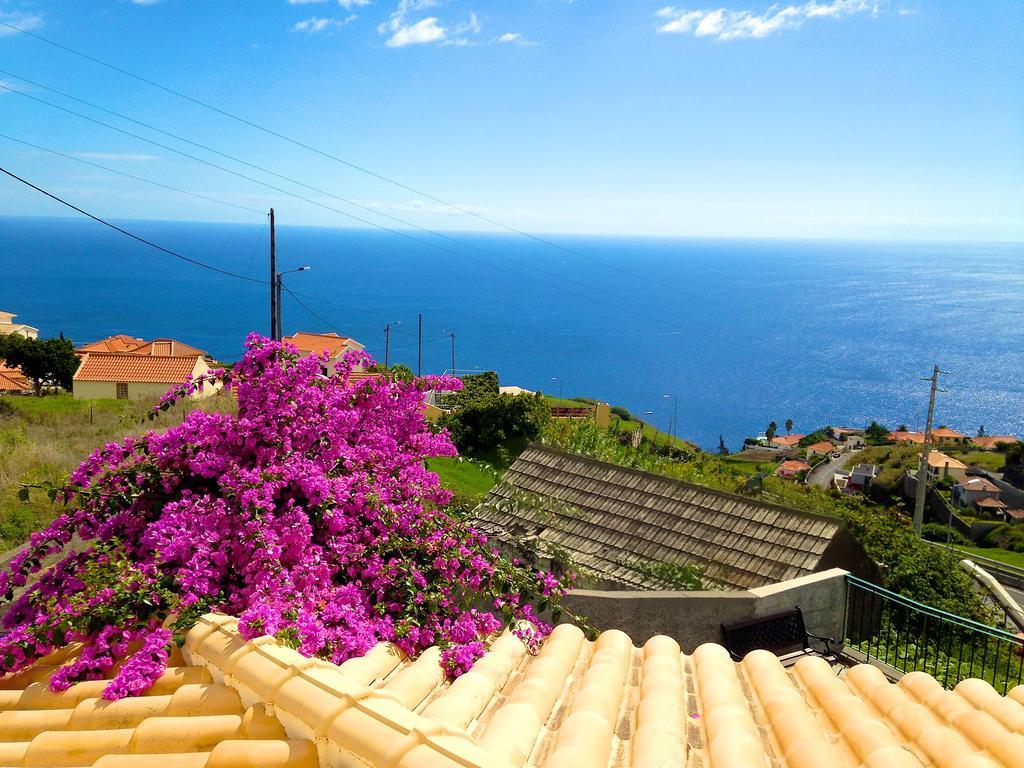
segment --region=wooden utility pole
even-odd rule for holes
[[[936,393],[943,390],[938,389],[938,377],[941,372],[939,366],[934,365],[932,377],[925,377],[921,380],[931,380],[930,399],[926,422],[926,426],[917,476],[915,506],[913,520],[915,532],[918,536],[922,534],[924,510],[926,500],[929,465],[928,461],[931,449],[932,428]]]
[[[270,289],[270,338],[276,341],[278,337],[277,330],[278,326],[277,283],[276,254],[275,217],[274,210],[272,207],[269,212],[270,230],[270,279],[269,283]]]
[[[389,371],[389,346],[390,326],[389,322],[385,327],[385,355],[384,359],[385,371]]]
[[[418,353],[417,376],[418,377],[422,376],[422,335],[423,317],[422,313],[419,313],[418,318]]]
[[[451,334],[451,375],[454,376],[456,375],[456,360],[455,351],[456,337],[454,331]]]

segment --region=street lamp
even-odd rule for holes
[[[283,275],[310,270],[311,266],[303,266],[298,268],[281,272],[275,273],[275,284],[277,307],[277,322],[276,335],[278,340],[282,340],[282,303]]]
[[[456,376],[456,356],[455,352],[456,346],[456,336],[454,331],[449,331],[442,329],[442,336],[450,336],[451,342],[451,375]]]
[[[557,381],[559,385],[559,399],[562,399],[563,395],[563,382],[561,377],[551,377],[552,382]]]

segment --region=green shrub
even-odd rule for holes
[[[971,544],[970,540],[948,525],[939,523],[928,523],[923,526],[922,531],[922,537],[929,541],[959,545],[967,545]]]
[[[996,547],[1015,552],[1024,552],[1024,525],[1008,524],[993,529],[987,534],[981,543],[982,546],[989,547]]]

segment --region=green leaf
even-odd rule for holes
[[[18,497],[21,502],[28,502],[30,497],[30,493],[28,487],[24,486],[20,486],[18,490]]]

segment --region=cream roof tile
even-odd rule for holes
[[[738,665],[721,646],[706,643],[687,655],[668,637],[655,637],[637,649],[625,634],[611,629],[590,643],[575,626],[559,625],[535,657],[513,635],[503,634],[469,672],[449,684],[441,676],[436,648],[410,660],[383,643],[364,657],[339,666],[302,657],[267,637],[244,642],[233,619],[208,614],[186,637],[184,670],[200,670],[211,682],[187,682],[173,669],[158,693],[113,703],[69,693],[46,698],[28,690],[42,683],[26,672],[6,679],[6,706],[0,713],[0,764],[194,768],[225,766],[359,766],[363,768],[793,768],[1004,768],[1024,765],[1024,686],[1001,696],[985,681],[965,680],[949,691],[924,672],[911,673],[893,685],[872,665],[855,666],[839,677],[823,658],[806,657],[787,670],[767,651],[753,651]],[[36,708],[36,702],[55,702],[63,696],[74,706]]]

